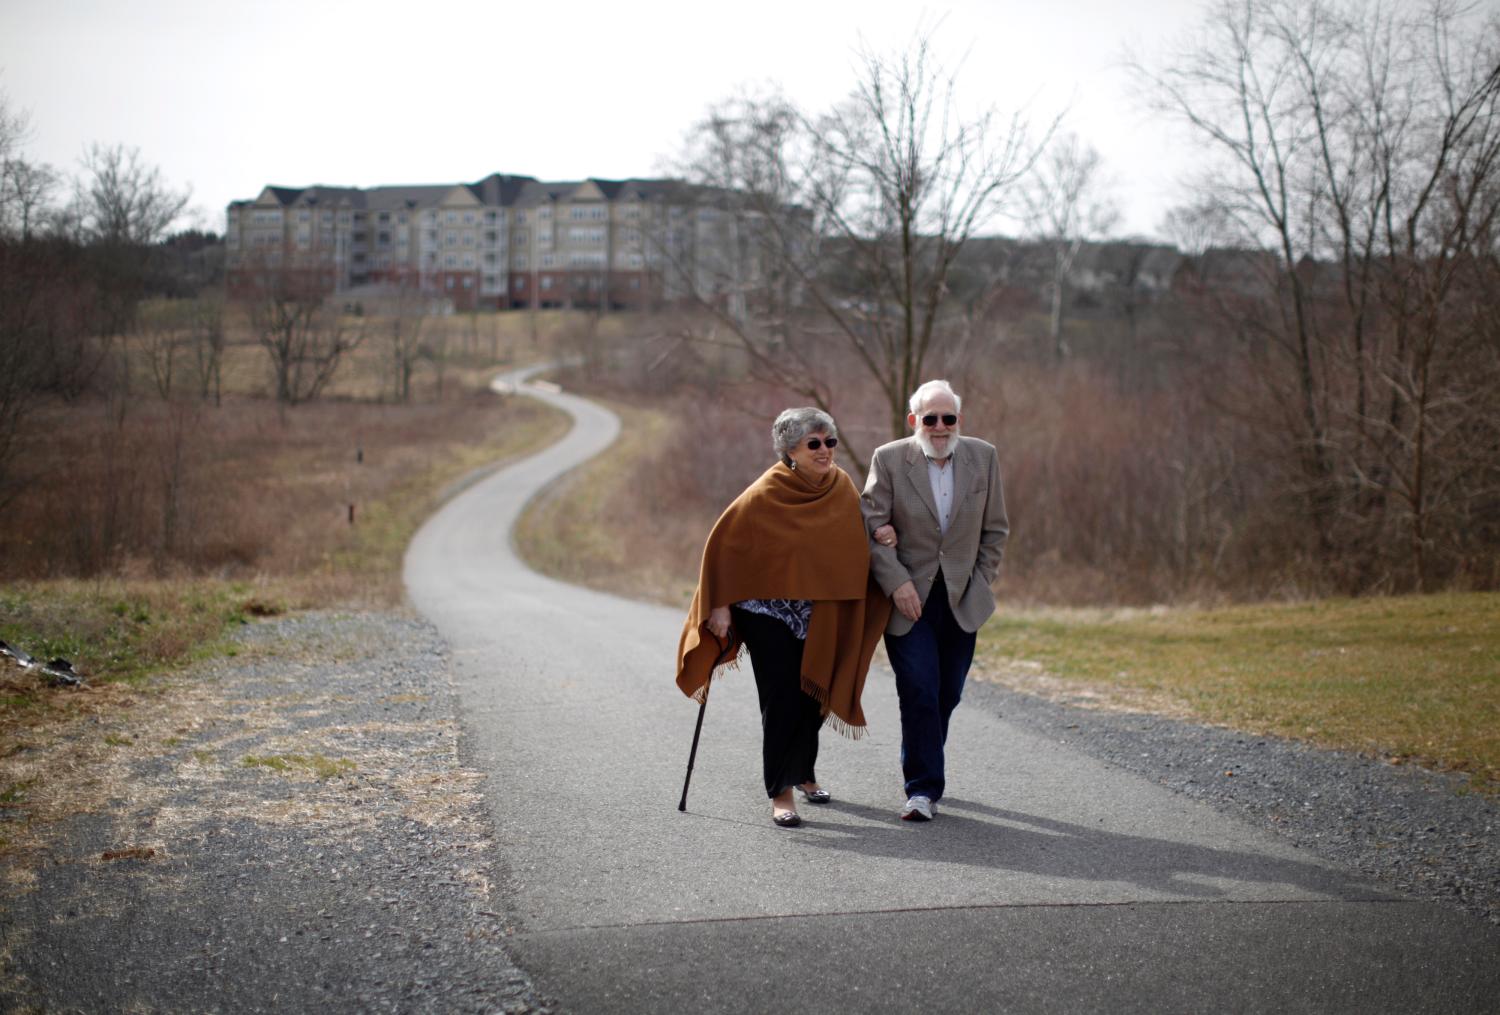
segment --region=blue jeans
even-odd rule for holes
[[[945,789],[944,751],[950,716],[959,703],[975,649],[976,633],[964,631],[953,617],[943,576],[940,571],[917,621],[906,635],[885,635],[884,642],[894,673],[900,708],[902,734],[901,761],[907,796],[924,795],[935,801],[941,798]]]

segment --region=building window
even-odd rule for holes
[[[526,212],[523,210],[519,210],[515,212],[515,222],[518,224],[524,224],[526,221]]]
[[[549,290],[553,287],[553,277],[549,276],[543,276],[540,281],[540,289]]]

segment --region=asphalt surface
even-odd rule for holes
[[[570,1011],[932,1010],[937,1011],[1244,1011],[1455,1012],[1500,1010],[1500,929],[1459,911],[1386,891],[1281,839],[972,702],[959,708],[950,731],[948,794],[930,825],[900,823],[899,725],[891,677],[877,664],[864,697],[871,735],[855,743],[825,731],[818,775],[835,796],[829,807],[803,806],[804,828],[773,828],[759,778],[759,727],[749,666],[714,683],[686,814],[676,810],[697,709],[671,683],[680,613],[562,584],[527,570],[509,542],[512,523],[532,496],[614,441],[619,423],[608,411],[562,392],[528,387],[526,392],[573,413],[576,425],[557,444],[480,482],[447,505],[421,529],[407,553],[406,579],[411,599],[448,641],[464,720],[463,760],[488,774],[486,793],[497,834],[508,948],[540,992]]]

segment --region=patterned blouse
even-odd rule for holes
[[[738,602],[733,605],[746,611],[774,618],[785,623],[797,639],[805,641],[812,609],[812,602],[807,600],[773,599],[751,599]]]

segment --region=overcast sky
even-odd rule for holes
[[[1203,0],[964,0],[931,6],[882,0],[768,0],[739,4],[650,0],[550,4],[459,0],[421,2],[293,0],[240,3],[202,0],[0,0],[0,92],[32,121],[26,155],[71,173],[90,142],[133,145],[175,185],[190,185],[202,225],[221,232],[226,203],[255,196],[264,185],[441,183],[473,181],[495,171],[555,179],[660,175],[707,104],[750,86],[775,82],[807,109],[826,105],[850,91],[859,44],[884,52],[905,44],[919,24],[941,20],[935,42],[950,65],[962,60],[961,79],[968,102],[993,101],[1005,111],[1028,103],[1037,122],[1068,109],[1066,126],[1101,151],[1123,213],[1121,233],[1153,234],[1191,157],[1179,135],[1148,119],[1135,102],[1121,60],[1127,46],[1149,55],[1198,22]]]

